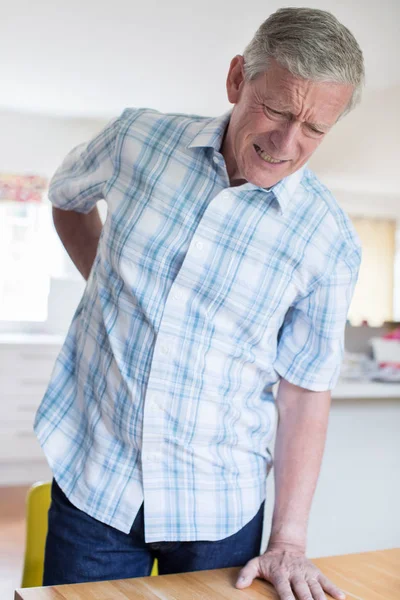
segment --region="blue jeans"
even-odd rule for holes
[[[43,585],[51,585],[141,577],[150,575],[153,562],[157,557],[159,574],[165,574],[241,566],[259,554],[263,527],[264,502],[261,506],[256,516],[236,534],[220,541],[170,542],[146,543],[144,539],[144,517],[143,504],[136,517],[129,534],[124,533],[93,518],[77,508],[70,502],[53,479],[52,490],[52,499],[48,520],[49,524],[46,544]]]

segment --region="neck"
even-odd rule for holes
[[[238,168],[237,163],[234,156],[233,147],[230,131],[230,124],[228,124],[221,146],[221,152],[223,156],[225,161],[230,183],[231,186],[238,186],[246,183],[246,180],[241,177]]]

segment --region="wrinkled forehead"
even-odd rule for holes
[[[305,114],[314,121],[331,126],[337,121],[348,105],[354,89],[351,85],[328,81],[316,81],[309,79],[304,79],[294,75],[281,67],[277,68],[273,67],[261,74],[251,82],[253,91],[258,101],[266,104],[275,110],[300,117]]]

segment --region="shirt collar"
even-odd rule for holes
[[[280,206],[282,212],[284,212],[293,198],[296,191],[302,179],[306,167],[305,165],[290,175],[284,178],[276,184],[269,189],[275,196]]]
[[[187,148],[200,147],[211,147],[218,151],[220,150],[222,143],[224,134],[229,122],[231,115],[231,110],[221,116],[206,120],[204,125],[204,121],[200,121],[196,124],[198,129],[195,135],[189,144]]]
[[[222,143],[223,137],[231,116],[231,110],[221,116],[207,120],[204,125],[204,121],[199,121],[197,124],[198,129],[187,147],[192,148],[200,147],[205,148],[210,147],[219,153]],[[237,187],[243,190],[253,190],[259,193],[270,194],[272,193],[279,204],[280,210],[283,213],[289,204],[303,176],[305,165],[298,170],[280,181],[270,188],[261,188],[249,182]]]

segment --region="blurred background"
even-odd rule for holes
[[[282,4],[276,1],[204,0],[199,2],[140,0],[71,0],[67,3],[55,0],[3,2],[0,23],[0,81],[0,393],[0,509],[1,513],[0,576],[5,586],[18,584],[23,533],[24,494],[31,483],[51,476],[32,430],[33,418],[84,285],[54,232],[46,189],[49,178],[72,147],[92,137],[127,106],[149,107],[163,111],[218,115],[230,108],[225,93],[225,80],[231,57],[241,53],[262,21]],[[398,31],[400,7],[398,0],[362,4],[355,0],[310,0],[305,5],[333,12],[355,35],[365,54],[367,82],[362,105],[337,124],[309,164],[352,218],[363,244],[363,263],[346,330],[346,353],[341,381],[335,391],[326,454],[310,521],[309,554],[315,556],[392,547],[400,543],[399,503],[400,489],[394,473],[400,468],[398,433],[400,422],[400,344],[396,330],[400,320],[400,199],[398,176],[400,160],[400,49]],[[270,477],[266,517],[266,537],[273,503],[273,483]],[[289,5],[302,7],[305,3],[292,0]]]

